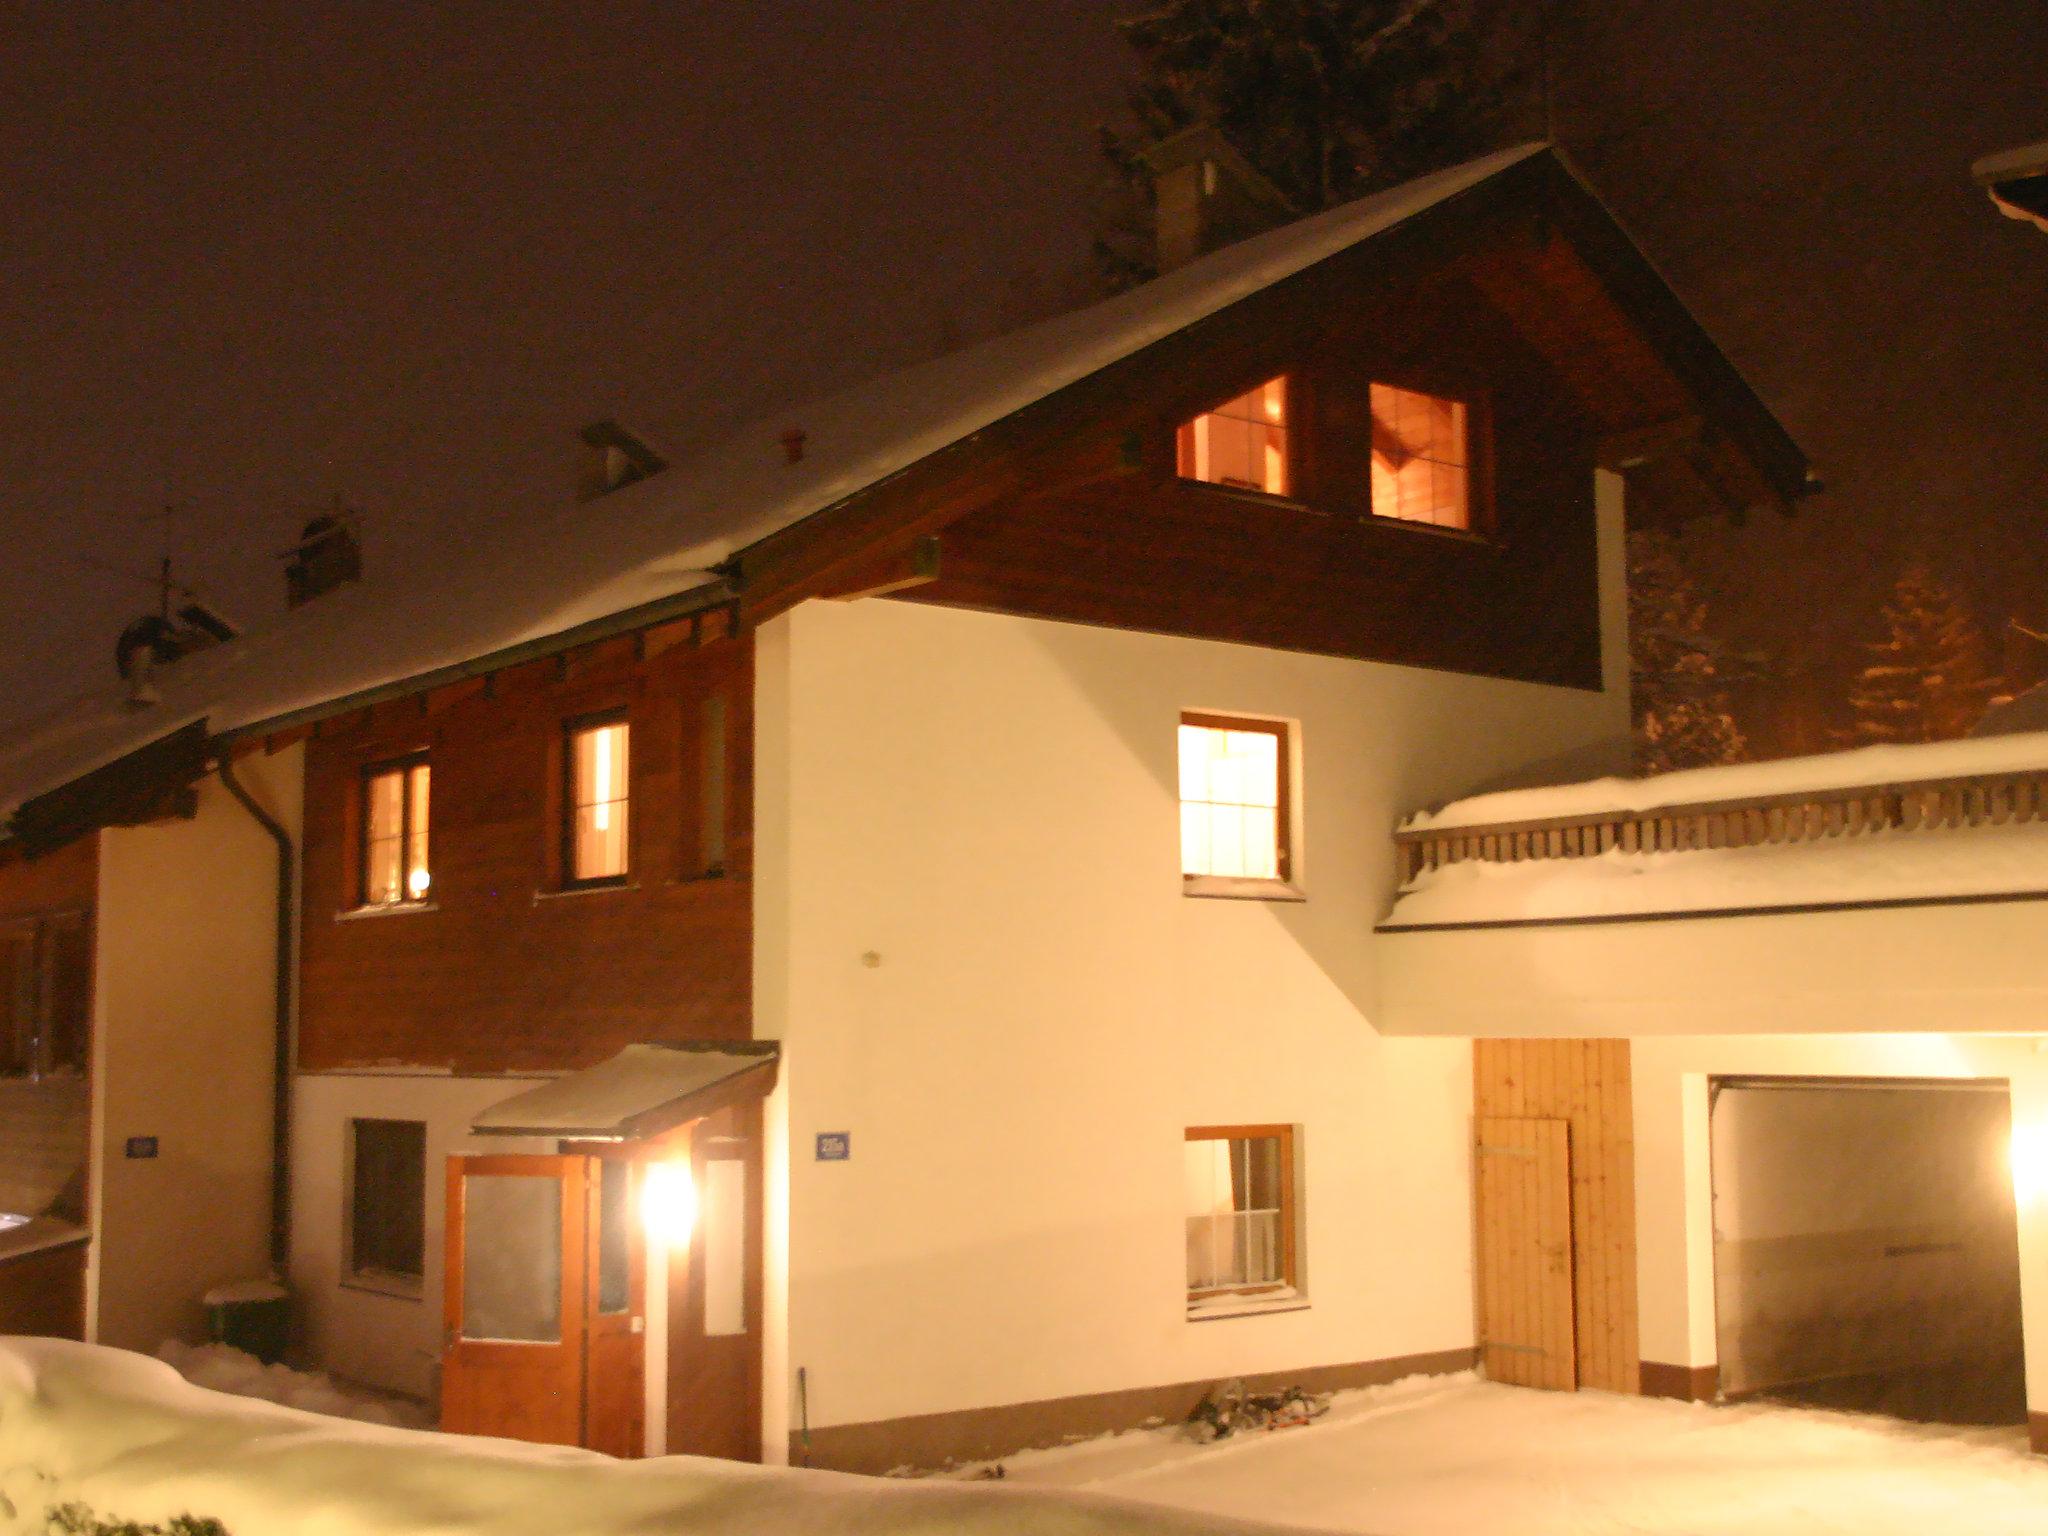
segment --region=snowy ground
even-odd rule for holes
[[[1385,1536],[1778,1536],[1926,1536],[1939,1531],[1991,1536],[2048,1531],[2048,1460],[2027,1455],[2024,1430],[1911,1426],[1885,1419],[1761,1405],[1710,1407],[1595,1393],[1555,1394],[1490,1385],[1467,1376],[1418,1380],[1340,1396],[1328,1417],[1310,1426],[1198,1447],[1166,1428],[1013,1457],[1005,1465],[1008,1483],[1086,1489],[1193,1511]]]
[[[431,1428],[432,1416],[421,1406],[398,1398],[339,1383],[323,1373],[293,1370],[281,1364],[267,1365],[242,1351],[218,1342],[195,1346],[168,1340],[158,1350],[156,1356],[192,1384],[216,1392],[254,1398],[302,1410],[369,1423],[411,1428]]]

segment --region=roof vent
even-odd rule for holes
[[[1293,219],[1298,213],[1274,184],[1253,167],[1215,126],[1202,123],[1166,138],[1139,155],[1152,174],[1156,223],[1156,265],[1161,273],[1172,270],[1216,249]]]
[[[584,427],[579,433],[580,447],[576,497],[579,502],[591,501],[660,472],[667,462],[644,441],[609,418]]]
[[[151,670],[233,639],[240,633],[237,627],[211,608],[195,599],[172,612],[151,613],[138,618],[124,628],[116,644],[116,666],[121,678],[132,683],[145,683]]]
[[[354,516],[337,508],[335,512],[318,515],[305,525],[299,543],[286,553],[288,561],[286,571],[288,608],[296,608],[344,584],[360,580],[362,569],[361,544],[353,525]]]

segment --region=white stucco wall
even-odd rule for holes
[[[339,1377],[426,1401],[436,1399],[443,1332],[444,1217],[447,1157],[462,1152],[549,1152],[553,1142],[469,1135],[475,1113],[531,1085],[528,1080],[383,1073],[301,1074],[295,1078],[293,1153],[294,1221],[291,1283],[299,1311],[302,1344],[309,1359]],[[344,1277],[349,1123],[354,1118],[408,1120],[425,1124],[425,1275],[419,1296],[407,1296],[348,1283]]]
[[[1376,1031],[1372,927],[1392,889],[1391,827],[1402,812],[1616,732],[1626,701],[1598,694],[881,601],[807,604],[763,629],[757,664],[757,1030],[787,1042],[783,1086],[771,1108],[767,1449],[776,1455],[796,1369],[808,1372],[810,1423],[819,1426],[1463,1347],[1470,1343],[1469,1044],[1383,1039]],[[1180,1150],[1190,1124],[1288,1121],[1303,1128],[1306,1311],[1187,1322]],[[1178,873],[1176,723],[1189,707],[1298,721],[1303,785],[1298,904],[1185,898]],[[816,1162],[815,1135],[849,1132],[850,1161]]]
[[[214,1283],[268,1275],[271,1103],[274,1020],[276,845],[212,776],[201,783],[197,818],[105,832],[101,844],[96,924],[91,1201],[95,1239],[89,1295],[91,1336],[102,1343],[150,1351],[168,1337],[198,1338],[205,1323],[199,1297]],[[270,757],[258,752],[238,764],[238,779],[298,839],[302,752],[295,747]],[[138,1135],[158,1138],[156,1158],[127,1159],[124,1144]]]

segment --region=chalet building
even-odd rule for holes
[[[1659,1388],[1703,1359],[1690,1290],[1672,1300],[1670,1233],[1631,1218],[1637,1141],[1664,1158],[1628,1085],[1690,1083],[1690,1057],[1631,1067],[1627,1010],[1524,1027],[1457,990],[1524,995],[1519,959],[1458,961],[1460,933],[1377,932],[1404,872],[1392,830],[1421,806],[1621,762],[1628,724],[1622,524],[1787,507],[1808,484],[1801,454],[1559,156],[1528,146],[1203,254],[1209,199],[1226,226],[1249,205],[1224,161],[1169,156],[1179,268],[1124,296],[785,414],[693,456],[615,423],[591,431],[576,501],[507,528],[460,568],[344,581],[268,628],[161,669],[148,703],[114,694],[0,750],[0,792],[23,848],[0,885],[129,841],[215,835],[262,854],[256,822],[207,821],[221,775],[272,775],[289,858],[293,1051],[282,1114],[226,1083],[271,1061],[264,1017],[212,1047],[224,1092],[163,1091],[216,1125],[235,1174],[281,1190],[303,1355],[345,1376],[439,1400],[446,1426],[624,1451],[687,1451],[871,1470],[989,1453],[1181,1411],[1225,1375],[1344,1385],[1486,1363],[1505,1379]],[[1558,1169],[1567,1198],[1519,1248],[1515,1308],[1479,1331],[1474,1294],[1503,1305],[1471,1213],[1498,1168]],[[1498,1050],[1473,1036],[1571,1034],[1593,1128],[1533,1100],[1492,1098]],[[119,1040],[112,996],[156,979],[109,948],[114,911],[96,912],[94,1096]],[[200,921],[254,946],[281,909],[252,877]],[[1587,1307],[1571,1343],[1521,1324],[1556,1297],[1561,1272]],[[100,1155],[87,1183],[161,1171]],[[109,1106],[95,1137],[150,1131]],[[1475,1078],[1492,1136],[1474,1159]]]

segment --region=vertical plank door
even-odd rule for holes
[[[586,1294],[590,1270],[587,1236],[589,1159],[573,1156],[457,1155],[448,1162],[445,1289],[446,1347],[442,1360],[441,1426],[442,1430],[574,1446],[584,1438]]]
[[[642,1455],[645,1447],[645,1357],[646,1323],[644,1235],[637,1207],[638,1164],[622,1156],[589,1159],[589,1248],[586,1292],[584,1386],[585,1416],[583,1446],[625,1459]]]
[[[1482,1117],[1476,1118],[1475,1177],[1478,1320],[1484,1372],[1491,1381],[1557,1390],[1576,1390],[1577,1376],[1569,1122],[1561,1119]]]

